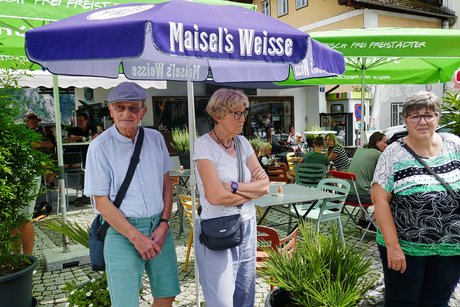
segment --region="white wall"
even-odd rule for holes
[[[431,91],[441,98],[443,97],[443,84],[434,84],[427,87],[424,85],[379,85],[375,87],[372,116],[374,120],[376,130],[382,130],[391,126],[391,102],[404,102],[407,97],[421,90],[425,90],[431,86]]]

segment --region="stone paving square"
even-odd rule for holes
[[[35,223],[36,237],[34,253],[40,260],[33,279],[33,295],[39,302],[39,306],[66,306],[67,300],[67,294],[62,289],[65,283],[69,281],[84,282],[96,277],[100,274],[92,271],[89,264],[76,266],[47,272],[44,263],[42,252],[51,248],[62,247],[62,236],[43,227],[41,221]],[[173,306],[195,306],[196,292],[194,275],[193,249],[192,251],[188,268],[186,272],[183,271],[189,234],[189,224],[185,217],[183,218],[184,232],[180,235],[178,234],[179,222],[176,205],[174,205],[173,212],[172,227],[174,234],[178,259],[178,268],[180,277],[182,293],[177,296]],[[70,204],[68,211],[68,220],[77,222],[81,225],[89,225],[94,216],[90,204],[85,204],[77,207]],[[361,246],[367,251],[373,263],[373,269],[381,275],[381,265],[375,241],[375,234],[367,234]],[[261,278],[257,276],[256,285],[256,307],[264,306],[266,298],[270,288]],[[359,306],[382,306],[382,293],[384,289],[382,279],[380,279],[371,297]],[[361,231],[349,222],[344,229],[345,239],[349,245],[360,241]],[[268,226],[287,223],[288,219],[287,215],[271,210],[263,224]],[[150,306],[152,299],[145,275],[144,282],[146,286],[142,296],[140,306]],[[451,307],[460,306],[459,286],[450,303]],[[276,226],[281,235],[285,235],[288,226],[286,225]],[[50,216],[45,219],[61,219],[56,213],[54,202],[54,209]],[[329,223],[324,223],[327,225],[321,227],[321,232],[329,232]],[[200,290],[201,306],[205,306],[203,295]],[[344,224],[348,216],[343,215],[342,219]],[[283,206],[282,210],[290,210]]]

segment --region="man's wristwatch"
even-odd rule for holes
[[[237,182],[231,182],[231,184],[232,192],[235,193],[237,192],[239,186]]]
[[[163,222],[167,224],[169,228],[171,225],[170,219],[162,218],[161,220],[160,218],[160,223]]]

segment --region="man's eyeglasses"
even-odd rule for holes
[[[432,122],[437,118],[438,114],[435,113],[436,114],[413,115],[409,116],[408,117],[409,121],[410,121],[413,123],[418,123],[421,121],[422,117],[427,123]]]
[[[132,105],[114,104],[113,105],[113,106],[116,111],[121,113],[128,109],[129,112],[135,114],[139,113],[144,107],[145,106],[133,105]]]
[[[239,120],[243,115],[245,119],[246,118],[248,114],[248,109],[244,110],[246,111],[240,112],[241,111],[232,112],[229,114],[233,114],[233,118],[236,120]]]

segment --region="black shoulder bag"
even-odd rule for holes
[[[241,214],[239,213],[233,215],[201,220],[201,232],[199,238],[201,243],[212,250],[223,250],[235,247],[240,245],[243,239],[242,220]],[[241,150],[241,144],[237,135],[235,141],[237,153],[238,175],[238,181],[243,183],[244,177],[243,164]],[[241,205],[237,207],[241,210]]]
[[[441,183],[451,195],[454,199],[459,199],[459,195],[454,191],[452,189],[440,176],[429,167],[423,159],[421,159],[419,155],[417,155],[405,142],[402,146],[420,163],[423,167]]]
[[[91,224],[89,238],[90,260],[93,271],[105,271],[105,264],[103,252],[104,248],[104,241],[107,231],[110,226],[109,223],[103,221],[102,216],[97,215]],[[144,131],[142,127],[139,127],[139,132],[135,147],[126,175],[113,203],[116,208],[119,208],[128,189],[139,161],[139,157],[144,139]]]

